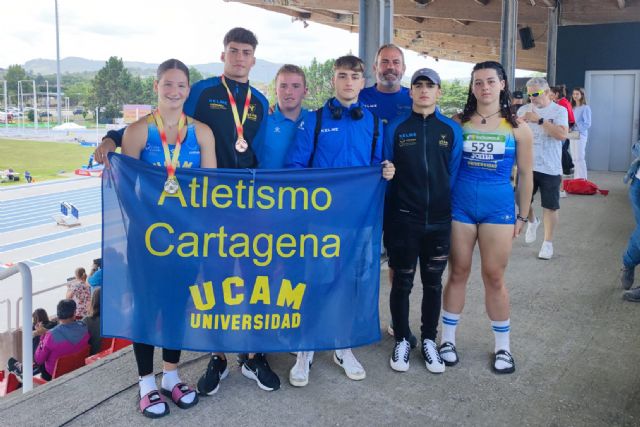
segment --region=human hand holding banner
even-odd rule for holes
[[[103,268],[102,333],[167,348],[202,351],[263,352],[334,349],[364,345],[380,339],[378,308],[380,236],[385,185],[379,167],[277,171],[179,168],[176,175],[181,189],[173,195],[162,192],[166,174],[164,169],[112,153],[110,169],[103,174]]]

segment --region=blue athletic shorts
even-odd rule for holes
[[[514,190],[510,183],[504,183],[497,184],[478,181],[470,181],[458,180],[455,185],[452,197],[452,219],[459,222],[471,224],[480,224],[484,223],[495,224],[514,224],[516,219]]]

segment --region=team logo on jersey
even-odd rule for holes
[[[255,104],[250,104],[248,107],[247,119],[254,121],[257,121],[256,106]]]
[[[228,106],[228,102],[227,100],[217,99],[210,99],[208,100],[209,104],[209,108],[212,110],[226,110]]]
[[[281,133],[281,131],[280,127],[276,126],[274,129],[274,133]]]
[[[417,141],[417,134],[414,132],[410,132],[406,133],[400,133],[398,136],[398,143],[399,147],[403,147],[416,145]]]
[[[449,142],[447,139],[447,135],[445,134],[441,134],[438,142],[440,147],[443,148],[448,148],[449,146]]]

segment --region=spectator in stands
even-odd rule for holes
[[[93,260],[93,265],[88,279],[88,283],[91,287],[93,291],[94,290],[102,286],[102,272],[101,265],[102,259],[98,258]]]
[[[45,309],[41,308],[37,308],[32,315],[32,349],[34,356],[36,350],[40,344],[41,338],[46,332],[57,325],[57,321],[51,321]],[[14,373],[21,380],[23,370],[22,363],[18,361],[15,357],[9,357],[7,364],[7,370]],[[34,375],[40,372],[41,367],[35,363],[33,365],[33,371]]]
[[[75,320],[76,310],[76,302],[71,299],[64,299],[59,302],[57,306],[57,315],[59,324],[44,335],[41,340],[34,357],[36,363],[42,366],[41,375],[43,379],[49,381],[54,370],[58,358],[81,351],[89,343],[89,333],[85,324]]]
[[[66,295],[66,299],[72,299],[75,301],[77,308],[77,316],[84,317],[88,315],[90,306],[91,296],[91,289],[87,281],[87,275],[85,270],[82,266],[75,270],[75,279],[69,283]]]
[[[90,336],[89,343],[91,347],[90,354],[92,355],[98,353],[101,347],[100,313],[100,298],[101,290],[98,286],[92,294],[91,301],[90,314],[82,320],[87,326]]]

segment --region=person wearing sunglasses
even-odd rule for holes
[[[534,162],[533,169],[533,194],[540,190],[541,203],[543,210],[544,240],[537,258],[548,260],[553,257],[553,235],[559,219],[559,211],[560,185],[563,171],[561,159],[562,155],[562,145],[568,136],[568,114],[567,109],[553,102],[550,93],[550,88],[545,78],[537,77],[529,80],[526,85],[529,98],[531,102],[518,110],[517,115],[526,121],[533,131]],[[528,217],[529,221],[525,237],[525,243],[533,243],[536,239],[536,232],[540,223],[531,206]]]

